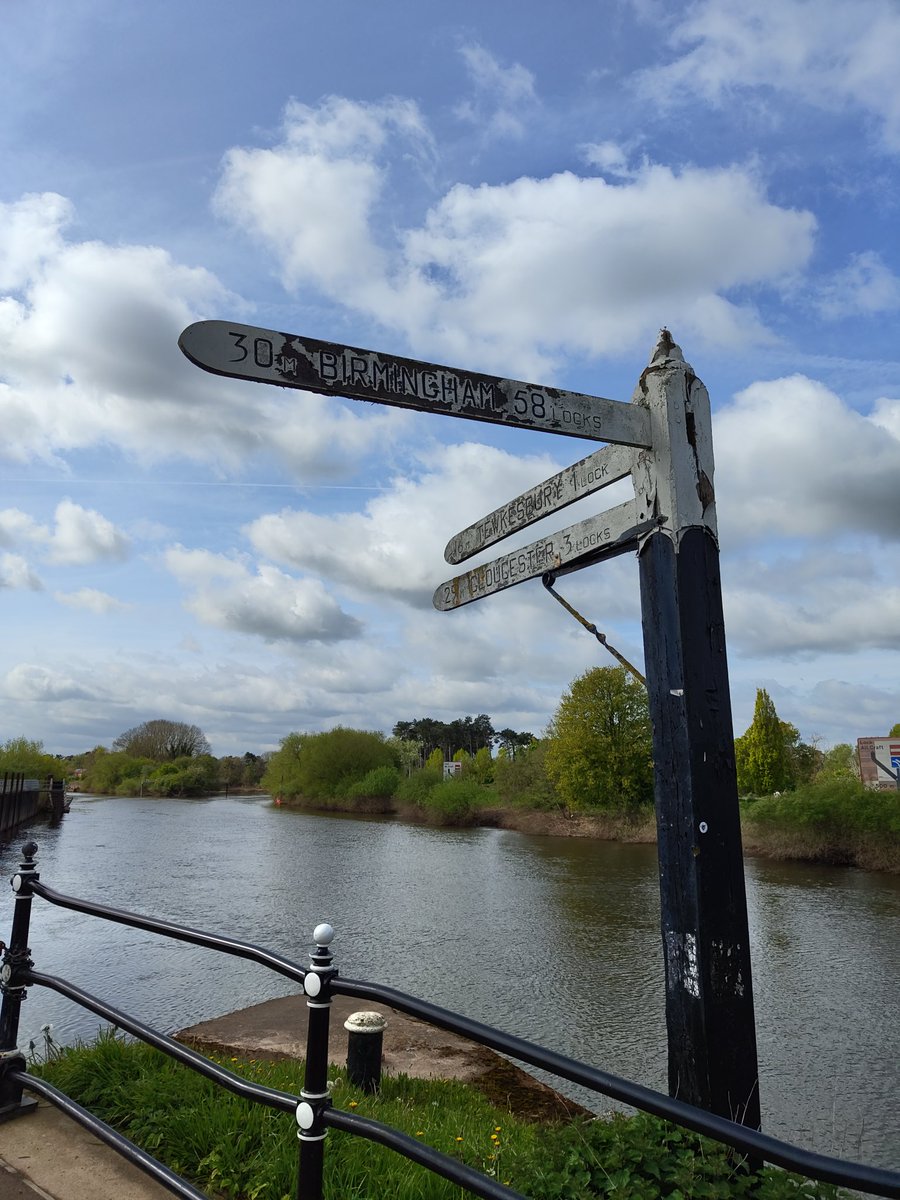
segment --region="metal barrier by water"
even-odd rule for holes
[[[47,1099],[170,1191],[185,1200],[209,1200],[204,1194],[48,1083],[30,1073],[17,1041],[20,1006],[29,986],[46,987],[66,997],[243,1098],[293,1114],[300,1142],[296,1195],[299,1200],[324,1200],[323,1171],[328,1129],[338,1129],[385,1146],[486,1200],[525,1200],[514,1190],[393,1128],[334,1106],[326,1083],[331,999],[335,994],[376,1001],[581,1086],[710,1137],[746,1155],[751,1165],[766,1161],[812,1178],[885,1197],[900,1197],[900,1172],[867,1166],[811,1152],[572,1059],[386,986],[339,977],[330,948],[334,930],[325,923],[314,929],[315,946],[307,968],[256,945],[61,894],[40,881],[35,862],[36,843],[23,846],[21,867],[12,880],[15,902],[11,937],[0,967],[0,1121],[25,1116],[36,1103],[23,1095],[25,1089]],[[28,944],[31,907],[34,895],[58,906],[254,961],[300,984],[309,1010],[305,1076],[299,1096],[254,1084],[124,1013],[68,981],[36,971]]]
[[[33,819],[38,813],[40,797],[40,788],[38,780],[25,779],[24,773],[3,771],[0,781],[0,841],[13,833],[18,826]]]

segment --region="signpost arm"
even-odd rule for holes
[[[641,539],[639,562],[646,670],[652,722],[664,958],[670,1094],[752,1127],[760,1127],[757,1055],[747,916],[713,488],[712,446],[708,395],[665,330],[635,395],[650,408],[653,447],[635,481],[638,500],[670,520]]]

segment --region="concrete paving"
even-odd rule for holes
[[[0,1125],[0,1200],[148,1200],[171,1200],[171,1194],[51,1105],[41,1101],[34,1113]]]

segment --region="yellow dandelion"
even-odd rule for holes
[[[461,1142],[464,1140],[462,1136],[457,1136],[455,1140],[456,1140],[457,1143]]]
[[[420,1137],[424,1135],[424,1131],[420,1130],[419,1130],[417,1131],[416,1132],[416,1136]]]
[[[350,1101],[348,1105],[349,1108],[354,1108],[358,1106],[358,1102],[354,1101]]]

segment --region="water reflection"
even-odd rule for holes
[[[273,807],[266,800],[231,798],[191,801],[78,797],[60,829],[35,828],[42,877],[57,889],[254,941],[303,962],[314,925],[328,919],[339,933],[334,946],[343,975],[387,983],[654,1087],[666,1087],[663,977],[655,848],[523,835],[490,829],[444,831],[379,820],[311,816]],[[748,859],[747,873],[765,1125],[817,1149],[900,1166],[894,1104],[900,1055],[900,880],[881,875],[773,863]],[[291,984],[249,963],[54,908],[36,899],[31,944],[37,968],[64,976],[167,1031],[296,989]],[[34,989],[23,1009],[22,1044],[50,1019],[62,1040],[93,1036],[98,1020],[57,997]],[[0,875],[14,872],[25,831],[10,849],[0,851]],[[0,911],[0,936],[7,936],[12,906]]]

